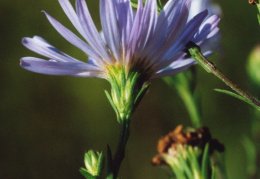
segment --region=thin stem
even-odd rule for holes
[[[186,84],[176,82],[175,84],[175,78],[182,78],[176,80],[183,82],[184,80],[188,83],[187,78],[186,80],[185,74],[180,73],[180,74],[177,75],[173,77],[168,77],[164,78],[164,81],[170,86],[176,89],[184,104],[188,112],[192,123],[194,127],[200,127],[201,125],[201,118],[199,112],[199,110],[197,106],[193,95],[191,91]]]
[[[217,77],[222,81],[228,86],[240,95],[242,96],[255,105],[259,107],[260,107],[260,102],[255,97],[243,90],[236,84],[227,77],[211,62],[204,57],[200,50],[198,46],[197,46],[193,43],[189,44],[190,48],[188,50],[190,54],[208,73],[211,73]]]
[[[119,141],[117,148],[117,150],[114,157],[113,162],[113,178],[116,179],[118,175],[121,164],[125,156],[125,151],[127,143],[129,136],[129,120],[123,120],[124,122],[122,124],[122,128]]]
[[[194,99],[192,95],[188,90],[183,88],[179,86],[176,87],[176,88],[178,91],[184,103],[189,114],[194,127],[200,127],[201,125],[201,121],[197,106],[196,105]]]

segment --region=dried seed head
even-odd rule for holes
[[[213,138],[212,137],[210,132],[208,128],[207,127],[203,127],[198,129],[192,129],[184,130],[183,126],[179,124],[175,129],[164,136],[158,141],[158,144],[157,149],[158,153],[152,160],[152,164],[157,165],[165,164],[165,162],[162,156],[166,154],[166,155],[176,151],[177,147],[180,146],[189,146],[196,147],[201,149],[205,149],[206,144],[209,144],[209,152],[211,155],[214,151],[223,152],[224,150],[224,146],[217,140]]]
[[[248,0],[248,3],[252,5],[254,5],[258,4],[258,0]]]

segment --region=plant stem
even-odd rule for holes
[[[182,88],[184,87],[176,86],[176,88],[182,99],[190,116],[192,123],[194,127],[199,127],[201,126],[201,122],[197,107],[196,106],[194,99],[192,95],[189,90]]]
[[[125,156],[125,151],[127,143],[129,136],[129,120],[123,120],[124,122],[122,124],[122,128],[119,141],[115,155],[113,161],[113,178],[116,179],[118,175],[121,164]]]
[[[254,97],[245,91],[241,89],[238,85],[233,82],[220,71],[213,63],[206,59],[201,52],[199,47],[193,43],[192,43],[187,46],[189,46],[188,51],[192,57],[193,58],[209,73],[211,73],[217,77],[222,81],[228,86],[240,95],[247,99],[247,100],[251,102],[257,106],[260,107],[260,102]]]
[[[176,89],[183,102],[186,107],[186,109],[188,112],[192,123],[194,127],[200,127],[201,125],[201,120],[198,108],[195,101],[194,97],[191,91],[188,86],[188,84],[183,84],[185,83],[189,83],[185,74],[181,73],[173,77],[168,77],[164,78],[164,81],[171,87]]]

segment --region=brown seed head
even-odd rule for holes
[[[248,3],[252,5],[255,5],[259,3],[258,0],[248,0]]]
[[[184,130],[183,126],[179,124],[175,129],[164,136],[158,141],[157,149],[158,153],[152,160],[152,164],[157,165],[165,164],[164,159],[163,161],[162,155],[167,154],[171,151],[172,151],[176,150],[178,145],[188,145],[193,147],[197,147],[202,149],[206,146],[204,145],[209,144],[209,151],[211,155],[214,151],[224,152],[224,146],[217,140],[213,138],[212,137],[210,132],[208,128],[207,127],[203,127],[198,129],[194,129]]]

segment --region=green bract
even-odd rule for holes
[[[128,72],[128,70],[123,66],[111,66],[107,68],[108,72],[108,81],[110,82],[111,86],[111,91],[110,95],[106,90],[105,92],[107,97],[116,113],[118,122],[121,123],[125,121],[129,120],[133,112],[149,85],[147,82],[143,82],[142,80],[142,76],[137,72],[133,71]]]
[[[209,167],[209,149],[207,144],[204,150],[203,150],[197,147],[194,147],[186,145],[178,145],[175,150],[169,151],[169,153],[164,155],[163,157],[166,162],[171,168],[174,174],[176,175],[177,179],[209,179],[208,172],[210,168]]]

